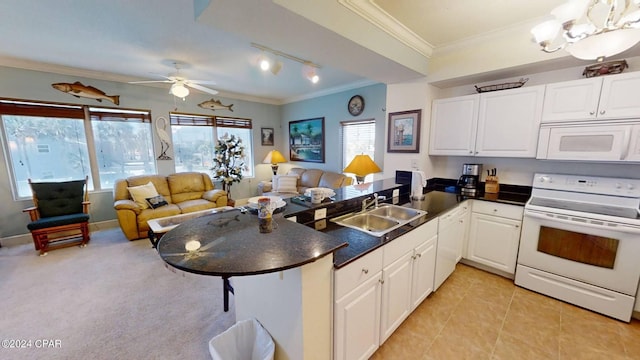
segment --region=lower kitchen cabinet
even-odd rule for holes
[[[381,304],[383,248],[379,248],[348,265],[334,271],[334,294],[335,298],[334,307],[334,360],[361,359],[366,359],[376,351],[380,343],[380,320]]]
[[[439,235],[435,234],[431,236],[431,238],[415,249],[413,257],[412,272],[411,311],[415,310],[429,294],[434,291],[434,278],[437,240]]]
[[[383,280],[380,336],[381,344],[397,329],[402,322],[409,314],[411,310],[412,270],[412,265],[414,258],[413,251],[407,253],[390,265],[383,269]]]
[[[467,258],[472,261],[512,275],[515,273],[515,268],[521,228],[523,208],[519,206],[479,201],[474,201],[472,207],[469,242],[467,252]]]
[[[380,272],[340,299],[335,302],[334,315],[334,356],[336,360],[359,359],[367,359],[378,349],[380,342],[380,332],[381,284]]]
[[[335,360],[367,359],[398,327],[409,315],[433,290],[437,236],[437,221],[430,221],[390,242],[383,247],[334,272],[335,301],[334,306],[334,356]]]

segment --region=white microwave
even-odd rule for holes
[[[536,159],[563,160],[594,161],[617,162],[621,161],[628,162],[640,162],[640,118],[632,121],[595,121],[564,123],[546,123],[541,125],[538,142]]]

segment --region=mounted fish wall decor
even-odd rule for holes
[[[203,102],[197,105],[200,107],[205,109],[209,109],[214,111],[217,110],[223,110],[225,109],[230,111],[233,112],[233,104],[227,105],[223,105],[220,100],[216,100],[212,98],[212,99]]]
[[[52,84],[52,87],[62,92],[67,93],[76,97],[79,98],[81,97],[94,99],[100,102],[104,99],[112,102],[116,105],[119,105],[119,96],[117,95],[111,96],[107,95],[102,91],[98,89],[91,86],[86,86],[81,83],[77,81],[73,83],[56,83]]]

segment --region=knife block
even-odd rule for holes
[[[488,176],[485,180],[485,193],[498,193],[499,191],[499,178],[496,176]]]

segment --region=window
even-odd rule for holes
[[[252,126],[251,119],[208,116],[204,115],[177,113],[170,113],[172,137],[174,148],[176,172],[189,171],[198,171],[210,174],[213,166],[213,157],[216,140],[226,134],[233,135],[240,138],[245,146],[246,157],[245,162],[247,167],[243,175],[247,177],[253,177]]]
[[[374,149],[375,151],[375,122],[374,118],[369,120],[357,121],[347,121],[341,122],[342,128],[342,138],[343,160],[342,167],[343,169],[353,160],[356,155],[363,154],[369,155],[375,162]],[[365,182],[369,182],[373,180],[373,174],[365,176]]]
[[[91,107],[89,110],[100,182],[100,188],[105,189],[112,188],[116,180],[135,175],[152,174],[156,172],[151,130],[150,126],[151,120],[149,111],[141,111]]]
[[[88,175],[90,179],[88,186],[90,190],[111,188],[115,179],[135,174],[155,173],[155,166],[151,136],[150,115],[148,111],[138,111],[102,108],[91,108],[84,106],[64,104],[56,104],[0,99],[0,113],[3,141],[13,182],[14,198],[26,198],[32,196],[28,181],[62,181],[82,179]],[[126,154],[128,160],[118,162]],[[143,164],[133,166],[133,160]],[[89,154],[96,154],[95,158]]]

